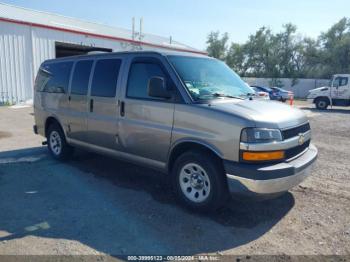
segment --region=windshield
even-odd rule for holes
[[[244,83],[239,76],[235,73],[224,63],[215,59],[178,56],[169,56],[169,59],[187,88],[194,101],[222,98],[246,97],[254,92],[254,90]]]

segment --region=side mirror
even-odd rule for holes
[[[149,80],[148,85],[148,95],[151,97],[161,98],[168,99],[172,97],[172,93],[168,90],[166,88],[165,79],[161,77],[153,77]]]

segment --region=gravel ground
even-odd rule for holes
[[[197,214],[187,211],[176,203],[165,176],[150,170],[91,153],[78,152],[71,161],[64,163],[58,162],[49,157],[46,148],[41,146],[42,138],[32,133],[33,117],[31,108],[14,108],[0,107],[0,255],[84,255],[107,254],[119,255],[134,254],[171,254],[192,255],[196,254],[271,255],[350,255],[350,109],[340,108],[323,112],[312,109],[304,102],[295,102],[303,109],[310,119],[313,132],[313,141],[319,149],[319,158],[312,175],[299,186],[277,199],[261,202],[251,202],[232,200],[224,209],[209,215]]]

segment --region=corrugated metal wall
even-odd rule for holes
[[[59,31],[16,24],[0,21],[0,103],[8,102],[13,103],[18,103],[32,99],[33,95],[33,85],[36,73],[44,60],[55,58],[55,41],[59,42],[113,49],[113,51],[135,50],[135,46],[124,42],[120,42],[106,39]],[[141,49],[147,50],[151,49],[156,50],[157,48],[143,46]]]
[[[30,99],[33,95],[31,90],[33,81],[33,77],[31,63],[31,54],[32,54],[30,38],[30,27],[19,26],[9,23],[2,22],[0,25],[0,103],[5,102],[16,103]]]

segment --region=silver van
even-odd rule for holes
[[[169,176],[179,199],[190,208],[203,210],[214,209],[224,204],[230,194],[240,194],[263,198],[278,195],[297,185],[308,176],[317,157],[317,149],[310,143],[311,132],[308,120],[300,110],[272,101],[255,100],[251,95],[251,90],[225,63],[203,55],[175,52],[143,52],[139,51],[78,56],[45,61],[41,66],[36,79],[34,104],[35,120],[34,132],[46,137],[49,151],[54,158],[64,160],[70,157],[75,147],[82,148],[159,170]]]

